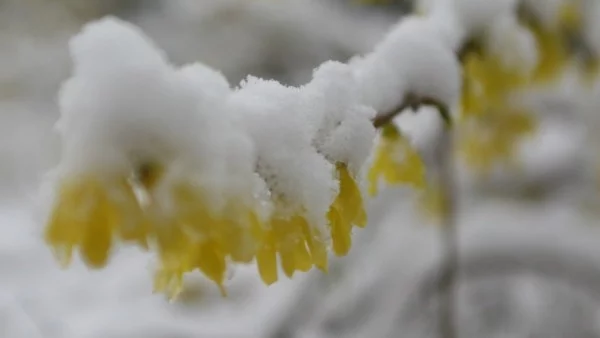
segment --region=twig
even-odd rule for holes
[[[391,122],[394,118],[398,116],[408,109],[410,108],[412,111],[416,111],[420,107],[424,105],[432,106],[437,107],[445,122],[449,122],[451,118],[447,114],[447,109],[442,109],[444,106],[435,99],[428,97],[420,97],[416,95],[409,93],[404,98],[401,104],[396,108],[388,112],[382,114],[378,114],[372,121],[375,128],[380,128]]]

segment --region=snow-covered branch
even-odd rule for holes
[[[59,99],[61,117],[57,125],[62,138],[62,158],[49,184],[51,196],[46,238],[66,263],[76,248],[90,266],[100,267],[106,264],[115,238],[158,251],[161,266],[156,279],[157,290],[179,293],[183,274],[197,268],[223,288],[227,266],[232,262],[247,263],[255,258],[263,281],[269,285],[278,279],[277,256],[287,277],[315,266],[327,271],[327,247],[340,256],[350,251],[352,226],[365,226],[363,179],[376,137],[376,128],[388,125],[402,110],[424,104],[436,106],[448,122],[463,99],[462,64],[471,42],[485,36],[486,50],[496,53],[504,63],[530,71],[536,63],[536,49],[529,33],[518,20],[518,1],[437,0],[422,4],[425,15],[403,17],[371,53],[353,58],[347,63],[328,61],[316,68],[310,82],[294,88],[275,81],[250,76],[235,87],[218,71],[200,63],[175,67],[162,50],[136,26],[110,16],[89,24],[69,44],[74,65],[72,77],[62,86]],[[417,159],[405,176],[421,176],[423,171]],[[403,138],[393,133],[396,141]]]

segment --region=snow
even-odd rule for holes
[[[446,47],[442,35],[436,29],[431,19],[415,17],[410,17],[402,20],[392,28],[386,37],[377,45],[372,53],[355,62],[356,71],[359,85],[363,94],[364,103],[381,113],[389,112],[398,107],[407,94],[431,98],[452,107],[458,99],[460,84],[460,68],[454,51]]]
[[[412,20],[399,25],[368,55],[387,19],[370,24],[371,33],[355,34],[369,24],[346,17],[336,30],[331,45],[352,45],[352,50],[364,55],[349,65],[331,61],[312,73],[298,64],[305,86],[292,87],[251,77],[241,86],[230,85],[223,73],[200,62],[181,66],[165,61],[178,52],[196,60],[189,38],[198,32],[186,30],[181,40],[173,39],[169,48],[148,41],[135,26],[110,20],[93,24],[73,41],[75,73],[69,74],[66,35],[24,46],[7,39],[0,74],[3,88],[14,88],[2,101],[0,158],[1,168],[0,244],[0,336],[9,338],[234,337],[270,337],[280,330],[296,327],[298,336],[326,338],[349,328],[357,337],[391,331],[405,300],[415,293],[412,287],[428,275],[438,258],[437,228],[429,226],[416,211],[410,191],[391,189],[369,204],[370,223],[364,231],[355,233],[356,243],[348,257],[334,260],[328,276],[316,270],[266,287],[261,283],[253,266],[238,266],[226,286],[230,297],[222,298],[215,287],[198,274],[189,279],[180,302],[170,303],[161,295],[152,294],[150,256],[133,249],[120,248],[106,269],[90,272],[78,258],[69,269],[61,271],[41,237],[43,222],[37,218],[38,208],[33,198],[43,172],[59,159],[50,124],[59,116],[51,97],[56,94],[60,82],[74,75],[63,91],[61,132],[71,146],[67,171],[120,169],[129,165],[124,148],[159,158],[174,156],[197,160],[177,164],[171,173],[174,178],[189,177],[201,166],[206,176],[200,178],[227,195],[249,188],[250,180],[260,186],[271,175],[277,175],[277,190],[299,197],[320,215],[336,193],[332,162],[348,162],[357,172],[368,155],[374,131],[368,121],[379,108],[394,108],[403,92],[432,93],[448,104],[456,100],[459,73],[451,54],[466,27],[477,27],[495,15],[484,13],[461,26],[453,13],[433,12],[447,21]],[[505,261],[519,261],[533,270],[550,254],[556,264],[549,269],[559,275],[593,277],[600,264],[598,260],[596,218],[581,212],[581,202],[558,189],[559,198],[538,202],[489,200],[489,196],[468,189],[461,218],[462,242],[473,266],[480,267],[478,257],[488,258],[499,252]],[[591,102],[583,116],[556,103],[551,107],[572,118],[556,118],[553,113],[545,114],[539,135],[523,146],[522,157],[527,160],[524,175],[502,177],[498,186],[529,186],[532,182],[554,189],[555,185],[580,183],[579,170],[589,147],[583,124],[597,118],[593,95],[574,98]],[[491,285],[498,289],[509,288],[510,301],[511,312],[529,320],[512,327],[515,338],[553,330],[560,324],[565,330],[577,327],[597,330],[596,305],[585,307],[576,324],[561,304],[573,297],[568,288],[565,298],[554,298],[555,290],[536,279]],[[434,109],[425,106],[417,114],[405,113],[396,121],[418,150],[426,152],[440,124]],[[230,44],[247,52],[216,51],[229,71],[251,59],[267,59],[252,42],[235,44],[254,32],[272,31],[278,25],[271,23],[265,28],[239,29]],[[302,11],[292,25],[312,42],[322,26],[317,25],[321,5]],[[261,178],[245,176],[257,155],[267,162]],[[565,88],[538,98],[570,101],[573,97]],[[241,16],[252,23],[263,17],[245,7]],[[461,325],[467,330],[480,318],[468,313]],[[528,40],[516,29],[516,38],[524,41],[524,58],[530,57]],[[516,27],[495,20],[499,34]],[[413,29],[427,37],[422,42],[409,38]],[[395,67],[398,57],[411,62],[411,67]],[[310,46],[333,59],[330,49]],[[294,10],[283,11],[283,16],[282,23],[292,17]],[[480,305],[464,305],[481,315]],[[185,45],[175,53],[167,50],[178,44]],[[148,131],[163,141],[147,140]],[[416,59],[428,67],[413,67]],[[411,81],[396,81],[400,73]],[[192,111],[203,120],[189,119]],[[237,8],[233,0],[222,6]],[[290,33],[278,30],[285,41]],[[184,132],[199,127],[203,133]],[[320,64],[311,60],[310,69]],[[131,127],[143,122],[143,129]],[[189,0],[189,9],[198,6]],[[395,49],[396,44],[411,47]],[[303,22],[302,15],[312,16]]]
[[[332,163],[346,163],[351,171],[356,174],[362,170],[371,150],[376,131],[370,120],[377,114],[373,107],[367,106],[359,99],[360,95],[358,81],[354,76],[352,67],[346,64],[331,61],[321,64],[313,73],[313,79],[309,83],[302,87],[304,104],[302,108],[309,112],[308,114],[317,114],[314,118],[317,129],[313,141],[316,148]]]
[[[230,108],[238,114],[239,118],[246,127],[257,147],[257,172],[264,179],[276,202],[283,202],[287,212],[297,213],[306,208],[307,216],[314,224],[324,226],[326,214],[337,192],[337,185],[332,175],[334,168],[312,145],[311,125],[299,109],[298,89],[284,86],[275,81],[250,78],[230,98]]]
[[[583,11],[584,29],[584,35],[587,42],[595,53],[600,53],[600,24],[597,19],[600,14],[600,3],[596,1],[585,1],[583,6],[584,12]]]
[[[518,69],[525,73],[532,71],[537,63],[537,47],[536,42],[531,32],[518,23],[517,19],[511,15],[506,15],[496,19],[490,27],[486,42],[491,53],[500,57],[507,67],[507,69]]]

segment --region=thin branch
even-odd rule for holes
[[[449,115],[444,115],[444,112],[447,112],[447,109],[443,109],[443,104],[439,103],[439,101],[433,98],[427,97],[420,97],[416,95],[408,93],[404,98],[401,104],[396,108],[388,112],[382,114],[378,114],[372,121],[375,128],[380,128],[391,122],[394,118],[398,116],[408,109],[410,109],[414,112],[419,108],[424,105],[436,107],[446,122],[450,121]]]

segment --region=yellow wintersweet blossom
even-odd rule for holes
[[[580,32],[583,22],[581,1],[570,1],[564,2],[558,13],[554,25],[545,24],[529,15],[521,21],[530,31],[536,40],[538,52],[538,63],[532,75],[532,83],[537,84],[545,84],[555,80],[565,70],[571,59],[571,48],[569,40]]]
[[[546,28],[539,25],[529,25],[529,28],[536,40],[538,49],[538,63],[533,73],[532,80],[536,83],[547,83],[557,78],[565,68],[569,59],[569,50],[562,35],[559,30]]]
[[[83,260],[92,267],[103,267],[107,262],[114,237],[127,241],[134,241],[146,248],[147,242],[147,236],[150,230],[130,185],[125,177],[111,178],[102,178],[92,175],[73,178],[67,178],[62,181],[58,190],[57,201],[52,211],[45,232],[45,239],[52,247],[61,263],[66,266],[70,263],[73,251],[78,249]]]
[[[182,289],[183,274],[197,269],[218,285],[221,292],[225,295],[224,283],[227,269],[227,260],[246,263],[252,260],[254,252],[252,232],[253,215],[251,210],[241,204],[231,204],[227,206],[225,211],[217,212],[209,208],[206,198],[201,188],[188,182],[184,182],[174,186],[172,190],[172,199],[173,209],[168,217],[156,217],[154,232],[160,257],[160,267],[155,277],[155,290],[167,293],[172,296],[177,295]]]
[[[324,271],[328,270],[327,246],[320,228],[312,225],[308,221],[300,212],[290,216],[286,216],[281,212],[275,212],[270,221],[263,225],[259,224],[258,231],[255,231],[258,244],[256,259],[261,278],[267,284],[272,284],[278,280],[278,270],[277,257],[278,257],[283,271],[287,277],[292,277],[295,271],[306,272],[314,266]],[[340,187],[338,195],[332,204],[327,215],[331,239],[332,251],[339,256],[347,255],[351,245],[351,232],[353,226],[365,227],[366,223],[366,216],[361,193],[356,182],[344,164],[337,164],[337,170]]]
[[[291,213],[282,205],[275,203],[275,211],[267,216],[261,216],[251,207],[239,201],[229,200],[217,209],[210,201],[210,195],[200,185],[184,177],[177,181],[165,182],[162,165],[146,164],[137,168],[135,177],[112,179],[93,175],[67,179],[62,182],[46,231],[46,239],[64,265],[68,264],[74,250],[78,250],[88,266],[100,268],[106,264],[115,238],[125,241],[138,243],[142,248],[151,248],[158,254],[158,266],[154,280],[154,290],[167,294],[171,300],[181,293],[185,274],[198,270],[218,286],[222,294],[226,294],[224,286],[228,263],[248,263],[256,259],[259,274],[266,284],[272,284],[278,280],[278,259],[284,274],[291,278],[295,271],[308,271],[314,266],[324,271],[328,269],[327,246],[324,229],[309,223],[304,212]],[[327,215],[333,252],[339,256],[347,254],[351,244],[350,235],[353,226],[365,227],[366,217],[361,193],[355,179],[344,164],[338,164],[336,168],[340,190]]]
[[[311,269],[313,265],[325,270],[327,269],[327,258],[326,247],[323,239],[314,232],[305,217],[297,214],[290,217],[276,216],[256,232],[257,236],[258,248],[256,254],[256,259],[260,276],[265,284],[270,285],[278,280],[278,273],[277,256],[279,256],[282,268],[287,277],[291,278],[296,270],[305,272]]]
[[[351,234],[353,226],[363,227],[366,226],[367,219],[361,192],[356,182],[344,164],[338,164],[337,167],[338,178],[340,183],[340,190],[328,213],[328,219],[330,223],[333,252],[339,256],[347,255],[351,245]]]
[[[581,30],[583,25],[583,0],[572,0],[563,3],[559,11],[557,21],[560,27],[568,32],[577,32]]]
[[[497,107],[505,104],[507,94],[523,85],[527,84],[528,76],[521,71],[507,68],[500,58],[487,52],[477,53],[473,52],[468,54],[465,58],[463,64],[463,71],[464,85],[461,100],[461,117],[474,116],[485,114],[489,107]]]
[[[138,167],[136,180],[130,180],[123,177],[115,179],[92,175],[66,179],[60,185],[57,198],[47,225],[45,237],[63,265],[69,264],[73,251],[78,250],[84,261],[91,267],[100,268],[106,264],[115,238],[125,241],[138,243],[142,248],[155,247],[159,257],[159,268],[155,277],[155,289],[174,297],[182,290],[183,274],[197,269],[220,287],[222,294],[226,294],[223,285],[228,261],[248,263],[255,257],[255,223],[257,218],[251,209],[241,203],[230,202],[219,212],[210,208],[203,188],[185,180],[170,187],[171,208],[166,212],[155,211],[158,207],[152,199],[155,187],[162,177],[160,166],[152,165]],[[143,189],[150,198],[146,206],[142,206],[135,189]]]
[[[493,166],[498,163],[512,164],[517,144],[524,137],[532,133],[535,129],[535,121],[533,116],[513,105],[512,100],[514,93],[523,88],[532,85],[534,77],[545,72],[543,63],[548,62],[542,55],[541,62],[534,70],[533,74],[507,65],[496,55],[484,49],[477,52],[471,52],[463,58],[464,70],[464,83],[461,102],[461,114],[459,124],[459,143],[457,148],[468,164],[481,174],[485,175],[489,173]]]
[[[487,114],[477,118],[473,118],[463,124],[459,138],[459,149],[468,164],[480,173],[485,174],[489,173],[493,166],[498,163],[507,164],[514,164],[513,160],[516,147],[523,138],[533,133],[535,130],[536,123],[532,115],[524,111],[516,110],[512,110],[507,108],[507,110],[490,110]]]
[[[394,125],[390,123],[383,128],[372,166],[368,174],[369,188],[369,192],[372,196],[377,194],[380,177],[387,183],[394,185],[403,184],[412,185],[419,188],[424,187],[426,181],[425,172],[425,167],[420,156],[412,147],[409,142]]]

